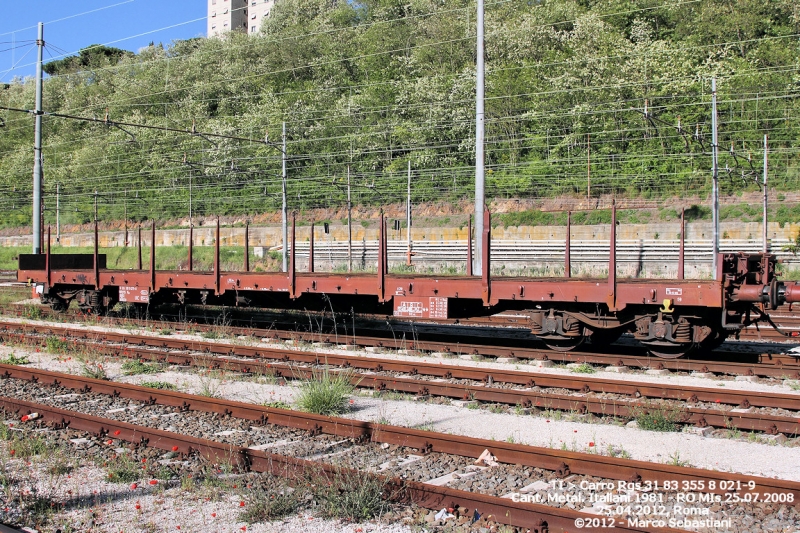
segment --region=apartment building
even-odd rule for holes
[[[208,38],[232,30],[238,30],[253,34],[259,31],[263,19],[268,16],[276,0],[207,0],[208,4],[207,31]]]

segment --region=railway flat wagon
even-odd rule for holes
[[[18,280],[35,284],[43,302],[62,312],[74,301],[84,310],[102,314],[119,302],[129,303],[141,311],[162,304],[238,306],[277,309],[332,309],[424,320],[477,317],[512,311],[526,319],[531,332],[556,351],[572,350],[588,339],[594,344],[611,343],[626,331],[658,357],[677,358],[696,348],[714,348],[746,326],[758,322],[772,323],[768,313],[783,303],[800,301],[800,284],[779,281],[775,274],[776,256],[766,253],[719,253],[715,279],[683,279],[683,233],[676,279],[617,278],[616,269],[616,209],[612,215],[608,276],[603,278],[571,278],[569,235],[567,230],[564,277],[503,277],[490,275],[491,220],[486,210],[482,238],[481,275],[472,275],[472,251],[467,254],[467,276],[396,274],[388,272],[386,221],[381,217],[377,271],[373,273],[341,273],[315,272],[312,241],[308,271],[297,272],[295,257],[296,231],[292,221],[288,272],[253,272],[249,269],[247,243],[243,268],[239,271],[220,271],[219,221],[217,225],[213,271],[193,271],[190,242],[188,270],[156,270],[155,225],[152,229],[149,269],[141,266],[141,238],[138,269],[118,270],[106,268],[105,256],[98,253],[96,224],[94,254],[51,254],[49,240],[44,254],[19,256]]]

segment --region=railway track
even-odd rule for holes
[[[212,332],[222,335],[241,335],[278,340],[288,340],[311,343],[319,342],[351,345],[366,348],[378,348],[424,352],[437,352],[467,357],[512,358],[535,360],[544,363],[580,363],[661,370],[783,378],[800,376],[800,355],[774,349],[714,352],[718,359],[664,359],[652,356],[640,348],[616,345],[612,346],[618,353],[605,353],[598,351],[557,352],[549,349],[531,348],[519,345],[532,342],[530,338],[526,340],[468,337],[465,331],[475,326],[464,327],[456,333],[438,336],[447,340],[427,340],[417,331],[391,330],[380,335],[342,334],[335,332],[318,332],[298,330],[296,321],[287,329],[195,323],[187,323],[184,315],[180,322],[146,320],[123,317],[104,317],[100,320],[109,325],[172,328],[178,331],[189,329],[199,332]],[[64,316],[43,307],[36,317],[62,320]],[[20,317],[25,315],[25,309],[13,306],[0,307],[0,311]],[[70,319],[96,321],[98,317],[76,313],[68,315]],[[436,338],[437,334],[425,334],[426,337]],[[508,324],[509,317],[499,317]],[[204,318],[198,315],[191,318]]]
[[[48,336],[57,336],[62,342],[106,356],[125,357],[168,364],[197,366],[251,374],[255,373],[290,379],[305,379],[311,377],[315,369],[333,367],[355,371],[349,378],[353,385],[379,392],[397,392],[425,397],[434,396],[460,400],[502,404],[527,409],[568,411],[583,415],[632,419],[651,411],[658,413],[677,424],[694,425],[700,428],[716,427],[794,436],[800,433],[800,415],[798,411],[799,395],[747,391],[721,390],[717,387],[689,387],[681,385],[637,383],[627,381],[514,370],[503,370],[315,352],[195,340],[190,341],[160,336],[91,331],[51,326],[42,328],[21,324],[14,326],[4,323],[2,333],[4,339],[46,346]]]
[[[679,531],[639,524],[638,520],[659,520],[678,509],[680,494],[690,493],[713,495],[704,501],[714,503],[714,517],[732,516],[737,508],[747,507],[749,514],[767,519],[777,516],[777,508],[765,499],[778,498],[790,507],[779,516],[793,524],[800,495],[800,483],[492,441],[304,413],[139,386],[3,365],[4,379],[0,379],[0,407],[14,414],[18,424],[39,424],[88,432],[97,445],[114,447],[126,442],[187,456],[200,455],[213,462],[227,461],[242,470],[266,472],[296,480],[313,470],[333,475],[349,469],[382,477],[391,492],[429,509],[452,509],[458,517],[476,514],[500,523],[540,532],[575,531],[577,519],[588,525],[602,520],[622,531]],[[656,502],[644,511],[643,506],[607,504],[604,495]],[[512,495],[528,495],[539,504],[520,501]],[[565,504],[569,501],[582,503],[577,511]],[[194,427],[215,438],[197,437]],[[564,499],[549,499],[553,492]],[[24,422],[36,412],[36,420]],[[592,532],[600,527],[583,527]]]

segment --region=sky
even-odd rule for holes
[[[37,24],[43,21],[45,43],[44,62],[76,53],[82,48],[94,44],[103,44],[135,52],[151,42],[167,44],[174,40],[205,36],[207,4],[204,0],[0,0],[0,82],[8,82],[16,76],[35,76]]]

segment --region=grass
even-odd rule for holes
[[[151,374],[160,372],[162,369],[161,365],[154,363],[146,363],[140,360],[128,360],[123,363],[121,368],[124,375]]]
[[[4,364],[15,365],[24,365],[30,363],[29,359],[25,356],[18,357],[14,353],[10,353],[6,358],[0,361]]]
[[[613,446],[609,444],[607,448],[607,452],[608,456],[613,457],[619,457],[625,459],[630,459],[631,457],[630,453],[625,450],[625,449],[621,447]]]
[[[81,370],[81,374],[85,377],[96,379],[105,380],[109,379],[107,374],[101,363],[97,363],[87,362],[82,365]]]
[[[541,417],[558,421],[563,418],[563,412],[559,410],[551,409],[547,408],[541,412]]]
[[[326,518],[337,518],[356,522],[369,520],[381,514],[383,510],[387,508],[387,500],[392,498],[387,483],[378,476],[372,474],[340,468],[336,468],[331,472],[320,471],[311,474],[311,486],[314,499],[318,502],[321,515]]]
[[[678,431],[679,427],[676,421],[678,418],[679,410],[655,406],[656,407],[647,407],[639,409],[636,413],[634,417],[640,429],[661,432],[669,432]]]
[[[674,453],[670,454],[666,464],[673,466],[682,467],[686,467],[691,466],[689,462],[681,459],[679,451],[676,450]]]
[[[56,336],[48,336],[46,339],[46,348],[47,352],[55,354],[61,354],[67,352],[70,348],[70,344],[64,339],[60,338]]]
[[[569,370],[574,373],[588,374],[592,374],[596,372],[593,366],[585,362]]]
[[[240,513],[240,520],[250,523],[278,520],[295,513],[304,501],[305,491],[297,490],[285,486],[281,480],[275,479],[271,479],[263,481],[247,490],[243,498],[247,501],[246,509]]]
[[[355,372],[349,369],[333,373],[326,368],[319,370],[312,370],[312,378],[301,382],[299,395],[296,401],[298,408],[308,412],[324,415],[339,415],[345,413],[348,409],[348,399],[355,389],[355,385],[351,383]]]
[[[32,304],[24,304],[22,312],[22,316],[27,319],[31,319],[36,320],[41,319],[43,315],[42,307],[38,305]]]
[[[279,401],[268,401],[261,403],[265,407],[271,408],[291,410],[291,405],[283,401],[277,400]]]
[[[108,481],[116,483],[130,483],[139,479],[142,473],[141,465],[133,460],[129,454],[121,454],[108,463],[107,469],[108,475]]]
[[[9,287],[5,290],[0,292],[0,305],[6,305],[15,303],[21,300],[29,299],[31,295],[31,291],[30,287],[18,288],[20,287]],[[14,269],[16,269],[16,265],[15,263]]]
[[[177,390],[177,386],[171,383],[162,381],[147,381],[140,383],[140,386],[147,387],[155,389],[164,390]]]
[[[42,437],[26,435],[24,436],[14,436],[9,443],[9,449],[13,451],[14,458],[24,459],[47,454],[51,449],[47,442]]]

